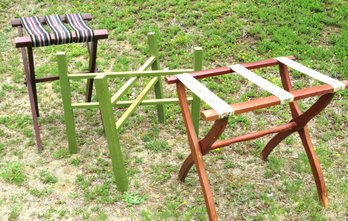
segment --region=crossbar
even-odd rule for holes
[[[135,110],[143,100],[152,87],[157,83],[158,79],[158,77],[155,77],[151,79],[151,80],[145,87],[135,100],[133,102],[123,114],[116,123],[116,128],[118,129],[122,127],[122,126],[128,118]]]
[[[217,68],[199,71],[192,72],[191,74],[195,79],[199,79],[221,75],[230,73],[234,72],[228,67],[219,67],[221,68]],[[256,62],[253,62],[242,64],[241,65],[248,69],[255,69],[263,67],[266,67],[278,65],[281,63],[279,61],[273,58],[272,59],[268,59]],[[178,82],[179,81],[177,77],[175,76],[169,76],[165,78],[165,79],[168,84],[173,84]],[[293,60],[297,59],[293,56],[288,56],[286,57],[290,59]]]
[[[116,103],[127,90],[136,82],[137,78],[138,77],[132,77],[111,97],[111,102],[112,104]],[[151,56],[138,70],[139,71],[143,71],[150,67],[156,59],[156,57],[155,56]]]
[[[108,78],[123,77],[149,77],[161,76],[177,74],[184,73],[193,72],[193,69],[181,69],[177,70],[159,70],[139,71],[133,71],[113,72],[106,72],[102,73],[105,74]],[[97,73],[77,73],[75,74],[68,74],[69,81],[70,80],[92,79],[97,76]]]
[[[179,102],[178,98],[163,98],[161,99],[150,99],[144,100],[139,104],[142,105],[147,105],[166,104],[172,104],[177,103]],[[99,107],[99,103],[97,102],[86,102],[82,103],[74,103],[72,104],[72,108],[77,109],[82,109],[97,108]],[[113,106],[120,107],[129,106],[135,101],[133,100],[127,100],[125,101],[117,101],[117,102],[113,104]],[[191,103],[193,99],[192,97],[188,97],[188,102]]]
[[[279,98],[275,96],[270,96],[262,98],[229,105],[234,109],[234,114],[236,115],[247,112],[277,105],[279,105],[281,102]],[[325,94],[334,92],[334,89],[328,84],[318,86],[314,86],[309,88],[294,90],[290,92],[294,97],[294,101],[311,97]],[[212,121],[218,119],[218,114],[215,110],[211,109],[209,110],[201,111],[201,116],[204,120],[208,121]],[[348,88],[348,80],[344,80],[345,88]]]

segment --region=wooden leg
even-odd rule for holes
[[[213,198],[213,194],[209,184],[209,182],[206,171],[204,165],[203,159],[203,155],[201,150],[201,146],[198,140],[190,113],[186,95],[185,92],[185,88],[183,84],[179,82],[177,86],[178,95],[183,116],[187,133],[193,160],[195,164],[199,177],[200,182],[204,196],[207,212],[208,212],[209,220],[217,220],[217,216]]]
[[[96,68],[96,63],[97,49],[97,45],[98,41],[96,40],[91,41],[93,42],[87,42],[87,46],[89,54],[89,71],[90,73],[94,73],[97,71]],[[93,89],[93,83],[94,79],[89,79],[87,80],[86,93],[86,99],[85,97],[86,102],[90,102],[92,97]]]
[[[306,125],[310,119],[311,119],[323,110],[331,101],[335,93],[324,95],[309,109],[303,114],[302,114],[297,102],[290,103],[290,107],[293,118],[299,118],[299,116],[303,116],[302,119],[297,122],[298,124],[302,124],[298,130],[299,134],[308,158],[315,181],[317,189],[319,199],[321,203],[324,207],[328,207],[329,203],[324,178],[317,155],[315,153],[308,129]],[[284,132],[278,134],[268,143],[264,149],[261,154],[261,159],[265,160],[276,145],[280,142],[286,137],[292,133],[286,134],[289,132]],[[279,67],[283,86],[287,91],[291,91],[292,87],[289,75],[287,66],[281,64]]]
[[[307,127],[304,128],[298,131],[304,147],[306,152],[307,157],[309,161],[316,185],[319,199],[322,205],[326,208],[328,207],[329,203],[323,173],[317,156],[315,153],[311,139],[309,135],[309,131],[308,131]]]
[[[29,46],[27,51],[25,48],[21,48],[21,52],[23,61],[24,69],[26,80],[26,84],[28,91],[29,98],[32,116],[34,127],[36,142],[39,151],[42,151],[43,149],[40,133],[40,130],[38,120],[38,110],[37,99],[35,82],[33,82],[33,78],[35,81],[35,76],[33,77],[31,70],[35,70],[33,66],[30,66],[30,61],[28,64],[28,58],[33,57],[32,52],[32,48],[30,47]]]
[[[228,118],[223,118],[215,121],[214,124],[208,133],[203,139],[199,141],[201,149],[202,154],[204,155],[208,153],[212,145],[221,135],[225,129],[228,122]],[[179,179],[180,181],[184,181],[187,174],[191,167],[193,166],[194,162],[191,153],[185,160],[180,170],[179,175]]]

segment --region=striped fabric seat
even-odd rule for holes
[[[55,44],[61,44],[72,43],[72,35],[70,31],[64,24],[61,19],[59,15],[51,15],[49,16],[45,16],[45,19],[47,23],[52,30],[55,36],[56,41]]]
[[[50,35],[45,29],[39,20],[40,19],[36,16],[31,16],[33,17],[23,17],[20,19],[23,26],[25,28],[29,35],[32,41],[33,46],[36,47],[47,46],[52,44],[51,37]]]
[[[74,14],[67,14],[66,17],[68,21],[69,24],[75,32],[76,34],[76,42],[86,42],[93,41],[94,37],[94,33],[92,29],[88,27],[86,23],[83,19],[80,13],[76,13]]]
[[[69,14],[65,15],[66,19],[73,30],[75,34],[76,38],[73,38],[72,32],[68,28],[63,22],[59,15],[55,15],[45,16],[46,22],[52,31],[55,37],[55,41],[53,42],[49,33],[45,29],[37,16],[27,17],[22,17],[21,22],[23,26],[26,30],[31,38],[32,43],[33,47],[37,47],[48,46],[54,44],[65,44],[75,42],[88,42],[93,41],[94,37],[94,32],[86,23],[79,12],[74,14]]]

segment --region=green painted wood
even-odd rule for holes
[[[84,102],[80,103],[72,103],[72,108],[77,109],[86,109],[99,108],[99,103],[97,102]]]
[[[108,78],[125,77],[148,77],[163,76],[174,75],[184,73],[189,73],[195,71],[192,69],[179,69],[177,70],[159,70],[139,71],[134,71],[114,72],[103,72]],[[76,80],[91,79],[97,76],[99,74],[97,73],[78,73],[76,74],[68,74],[68,78],[71,80]]]
[[[122,86],[111,98],[111,103],[114,104],[125,94],[129,88],[130,88],[136,83],[137,77],[133,77],[131,78],[123,85]]]
[[[152,33],[148,33],[148,41],[150,52],[151,55],[156,57],[156,61],[152,63],[152,70],[160,70],[159,54],[157,45],[156,41],[156,37],[154,32],[150,32]],[[155,96],[157,99],[161,99],[163,98],[163,94],[162,77],[159,76],[158,79],[157,83],[155,85]],[[164,123],[165,119],[165,110],[164,105],[160,104],[157,105],[157,110],[158,118],[159,122]]]
[[[105,133],[107,139],[109,151],[111,156],[112,165],[118,190],[122,192],[127,191],[128,187],[128,182],[124,166],[124,162],[119,140],[119,136],[114,117],[113,112],[110,92],[107,83],[107,79],[106,75],[100,74],[95,78],[94,77],[95,82],[96,92],[100,107],[100,110],[104,127]]]
[[[119,129],[125,122],[128,118],[135,110],[140,104],[144,99],[146,95],[150,90],[158,81],[159,80],[158,78],[160,77],[155,77],[150,80],[150,81],[141,92],[138,96],[132,103],[128,108],[118,120],[116,124],[116,128]]]
[[[58,69],[60,80],[60,85],[63,104],[64,113],[64,117],[65,121],[67,137],[68,137],[69,152],[73,154],[78,152],[77,151],[76,134],[73,113],[73,109],[71,105],[72,101],[71,96],[71,91],[68,77],[67,76],[67,72],[68,72],[67,68],[66,57],[65,53],[61,52],[60,51],[57,55]]]
[[[200,99],[197,95],[193,94],[193,99],[191,109],[191,114],[193,123],[197,137],[199,134],[199,129],[200,111]],[[202,48],[200,47],[195,47],[194,50],[194,71],[198,71],[202,70],[203,56]]]
[[[111,100],[112,104],[115,104],[126,92],[136,81],[137,79],[137,77],[132,77],[112,96]],[[138,70],[139,71],[143,71],[150,67],[156,59],[156,57],[155,56],[151,56]]]
[[[144,100],[139,104],[142,105],[147,105],[166,104],[164,105],[171,104],[175,104],[179,102],[178,98],[165,98],[161,99],[150,99]],[[97,102],[93,102],[87,103],[89,102],[85,102],[83,103],[73,103],[72,106],[73,108],[80,109],[86,109],[97,108],[99,107],[99,103]],[[117,102],[113,104],[113,106],[118,107],[126,107],[131,105],[134,101],[127,100],[125,101],[117,101]],[[192,103],[193,98],[192,97],[188,97],[187,99],[189,103]]]

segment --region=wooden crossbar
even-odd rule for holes
[[[122,127],[122,126],[128,118],[136,109],[144,99],[147,94],[153,86],[157,83],[158,79],[158,77],[155,77],[150,80],[150,81],[138,96],[132,103],[119,119],[116,123],[116,128],[118,129]]]
[[[164,98],[160,99],[148,99],[144,100],[139,104],[142,105],[148,105],[167,104],[174,104],[179,102],[178,98]],[[83,103],[72,103],[72,108],[77,109],[86,109],[99,108],[99,102],[85,102]],[[118,107],[124,107],[129,106],[135,101],[133,100],[127,100],[123,101],[118,101],[115,103],[113,103],[113,106]],[[193,98],[191,97],[187,97],[188,101],[190,104],[193,100]]]
[[[217,76],[230,73],[233,73],[233,69],[232,71],[229,67],[220,67],[218,68],[210,69],[198,71],[193,71],[195,72],[189,73],[196,79],[200,79],[210,77]],[[253,62],[242,64],[241,65],[248,69],[257,69],[259,68],[273,66],[278,65],[281,63],[279,61],[273,58],[272,59],[268,59],[256,62]],[[175,76],[169,76],[165,78],[165,81],[169,84],[173,84],[178,82],[178,78]],[[293,56],[287,56],[287,58],[293,60],[297,59]]]
[[[275,96],[269,96],[267,97],[261,98],[230,105],[234,110],[234,114],[236,115],[247,112],[261,109],[282,104],[279,98]],[[290,92],[294,97],[294,101],[298,100],[321,95],[334,92],[334,89],[330,85],[326,84],[325,85],[315,86],[308,88],[296,90]],[[201,111],[201,116],[203,120],[208,121],[212,121],[218,119],[219,115],[215,110],[211,109],[212,110],[207,110]],[[344,80],[345,88],[348,88],[348,80]]]
[[[158,70],[138,71],[131,71],[111,72],[106,72],[102,73],[105,74],[108,78],[123,77],[147,77],[164,76],[176,74],[187,73],[195,71],[192,69],[178,69],[176,70]],[[97,73],[77,73],[75,74],[68,74],[68,78],[71,80],[91,79],[97,76]]]
[[[132,77],[111,97],[111,100],[112,104],[115,104],[128,89],[136,82],[137,78],[138,77]],[[139,71],[143,71],[150,67],[154,62],[156,59],[156,57],[155,56],[151,56],[138,70]]]

